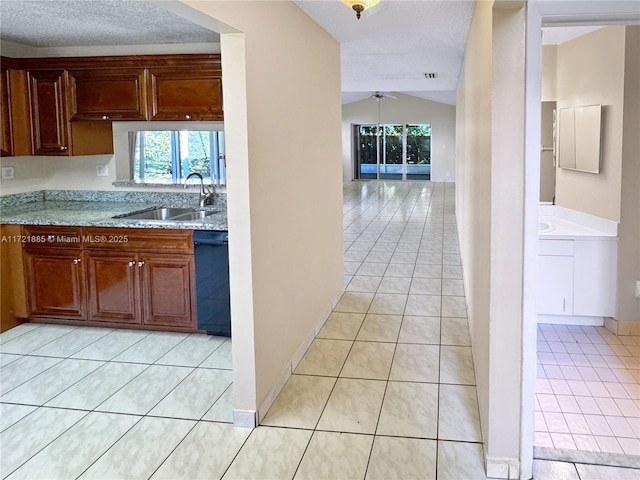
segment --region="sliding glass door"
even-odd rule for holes
[[[406,179],[411,180],[430,180],[431,166],[431,127],[428,123],[421,125],[405,125],[407,142],[406,149],[406,160],[407,166],[406,175]]]
[[[353,125],[353,138],[356,179],[411,180],[430,180],[430,149],[431,129],[430,125],[389,124],[373,125]]]

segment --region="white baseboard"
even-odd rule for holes
[[[640,321],[619,321],[615,319],[610,317],[606,317],[604,322],[604,326],[610,331],[616,335],[621,336],[635,335],[640,335]]]
[[[260,424],[293,372],[315,338],[321,329],[341,297],[344,291],[342,289],[339,294],[333,299],[330,306],[326,309],[321,318],[317,323],[314,329],[304,341],[292,358],[290,363],[282,371],[276,384],[259,406],[257,414],[257,424]],[[234,410],[234,425],[236,423]]]
[[[233,410],[233,423],[235,427],[250,428],[254,428],[257,426],[256,417],[256,411],[238,410]]]
[[[260,424],[268,411],[290,377],[293,369],[290,363],[281,373],[279,377],[278,381],[274,387],[269,393],[258,408],[257,416],[258,424]]]
[[[556,315],[538,314],[538,323],[565,325],[595,326],[604,326],[604,317],[568,315]]]
[[[492,478],[510,480],[515,480],[519,479],[520,473],[520,464],[518,459],[485,456],[485,460],[487,477]]]

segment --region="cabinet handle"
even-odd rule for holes
[[[143,266],[145,262],[143,261],[139,261],[138,263],[138,267],[142,267]]]
[[[128,266],[131,267],[133,267],[135,265],[135,261],[130,261],[129,263],[128,261]]]
[[[186,114],[185,117],[186,120],[191,120],[192,117],[190,116],[192,115]]]
[[[107,115],[103,115],[102,118],[102,120],[108,120],[109,118],[109,116]]]
[[[566,298],[563,297],[563,312],[566,312]]]
[[[77,265],[78,264],[82,261],[81,260],[80,258],[77,258],[73,260],[73,263]]]
[[[66,146],[60,146],[60,151],[64,151],[68,149],[68,147]]]

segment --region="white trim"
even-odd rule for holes
[[[529,0],[527,6],[526,59],[526,105],[525,110],[527,129],[526,137],[525,178],[525,232],[524,239],[525,255],[523,281],[528,288],[524,289],[523,324],[523,362],[520,465],[520,478],[524,480],[532,478],[533,451],[533,419],[535,391],[536,345],[536,334],[531,332],[531,326],[535,324],[535,293],[537,289],[537,233],[539,193],[532,190],[537,185],[539,189],[539,163],[542,66],[541,56],[542,42],[541,27],[551,25],[584,25],[637,24],[640,20],[636,1],[583,1],[561,2],[553,0]]]
[[[528,1],[527,6],[525,37],[525,117],[524,206],[522,316],[522,371],[521,376],[520,451],[518,479],[530,479],[533,475],[535,388],[537,365],[537,314],[538,244],[540,173],[541,114],[542,96],[542,40],[541,21],[537,1]]]
[[[254,428],[257,426],[256,417],[256,412],[252,410],[233,410],[233,424],[235,427],[248,428]]]
[[[268,411],[273,404],[290,377],[293,369],[290,363],[285,368],[281,373],[277,382],[272,389],[259,406],[257,414],[258,424],[260,424],[266,415]]]
[[[314,331],[316,337],[320,331],[323,327],[335,307],[339,301],[344,292],[344,287],[340,293],[336,296],[332,302],[330,307],[325,311],[321,320],[317,323]]]
[[[538,323],[561,325],[570,325],[593,326],[602,326],[605,324],[604,317],[592,316],[566,315],[558,315],[538,314]]]
[[[511,458],[493,457],[485,456],[486,472],[487,477],[492,478],[510,480],[514,480],[520,478],[520,462],[516,459]]]
[[[640,320],[636,321],[620,321],[610,317],[604,317],[604,325],[607,329],[613,333],[618,336],[625,336],[632,335],[636,336],[640,335]]]

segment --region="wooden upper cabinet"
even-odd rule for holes
[[[13,138],[12,131],[11,108],[9,85],[10,87],[9,73],[9,69],[2,68],[0,80],[1,98],[2,103],[1,108],[1,126],[0,149],[0,155],[5,156],[13,155]]]
[[[193,67],[185,66],[181,68],[149,68],[149,77],[148,100],[151,120],[202,120],[223,121],[222,98],[222,75],[219,69],[207,67]]]
[[[71,121],[96,120],[147,120],[146,77],[144,68],[131,69],[121,68],[117,69],[74,70],[68,71],[69,81],[69,116]]]
[[[28,71],[29,94],[30,98],[31,128],[33,149],[34,155],[69,155],[69,137],[68,132],[65,89],[66,83],[64,70]]]

